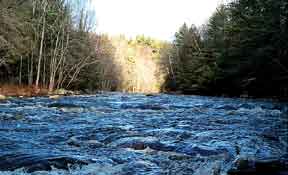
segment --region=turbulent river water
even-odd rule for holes
[[[193,96],[181,96],[165,95],[147,96],[139,94],[105,93],[89,96],[62,97],[58,101],[43,97],[35,98],[12,98],[6,101],[0,102],[0,175],[32,174],[37,175],[64,175],[68,174],[77,175],[164,175],[203,175],[234,174],[246,172],[254,173],[261,169],[273,169],[271,173],[287,174],[287,147],[288,133],[287,104],[270,101]]]

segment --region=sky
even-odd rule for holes
[[[100,33],[106,33],[112,35],[124,34],[128,37],[132,37],[143,34],[155,38],[163,40],[171,40],[178,29],[185,22],[189,25],[194,24],[197,26],[204,24],[214,12],[216,8],[223,0],[92,0],[92,5],[95,10],[97,23],[96,31]]]

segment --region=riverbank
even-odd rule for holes
[[[85,95],[102,93],[106,91],[92,90],[74,90],[74,91],[63,89],[57,89],[52,92],[49,92],[48,88],[43,87],[39,88],[34,87],[36,86],[32,86],[6,85],[0,85],[0,100],[4,100],[10,97],[41,97],[45,96],[53,98],[58,98],[62,96],[81,95]],[[186,96],[193,95],[215,97],[236,98],[249,99],[270,100],[282,102],[287,102],[288,98],[286,97],[272,96],[254,96],[246,94],[238,95],[233,94],[233,95],[230,94],[208,93],[196,91],[194,93],[190,93],[178,91],[169,91],[163,92],[161,92],[165,94],[176,95],[188,95]],[[142,93],[148,96],[154,96],[159,94],[151,93]]]
[[[0,101],[1,99],[3,100],[9,97],[34,97],[47,96],[52,97],[61,96],[65,96],[79,94],[80,92],[66,90],[64,89],[59,89],[52,91],[54,92],[48,92],[50,91],[46,88],[42,88],[44,87],[37,88],[34,86],[27,86],[9,85],[1,85],[0,88]]]
[[[27,86],[5,85],[1,85],[0,88],[0,93],[2,96],[11,97],[9,96],[16,97],[26,97],[39,96],[43,96],[48,94],[48,89],[44,88],[37,88],[34,86]]]

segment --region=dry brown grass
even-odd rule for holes
[[[17,85],[13,85],[8,84],[4,85],[0,85],[0,94],[7,96],[15,96],[19,97],[20,96],[26,97],[37,96],[41,96],[49,94],[47,88],[42,88],[38,89],[34,86],[26,86],[20,85],[22,86]]]

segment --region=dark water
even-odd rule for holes
[[[235,165],[236,161],[244,159],[249,161],[268,160],[287,160],[287,144],[288,134],[287,105],[270,101],[204,97],[196,96],[183,96],[161,95],[157,96],[133,95],[113,93],[92,96],[64,97],[55,101],[47,98],[11,99],[0,104],[0,174],[41,174],[110,175],[119,174],[156,175],[160,174],[183,175],[210,175],[224,174]]]

